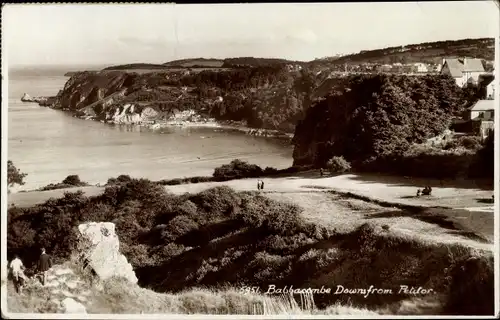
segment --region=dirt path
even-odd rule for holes
[[[494,191],[477,188],[465,188],[465,186],[455,186],[426,181],[415,181],[403,178],[347,174],[338,176],[322,177],[314,173],[307,173],[300,176],[261,179],[265,182],[264,194],[277,200],[288,200],[304,207],[306,219],[345,231],[368,220],[382,224],[389,224],[408,233],[421,233],[444,239],[455,239],[464,231],[455,231],[462,228],[481,235],[488,240],[493,240],[494,212],[493,204],[487,204]],[[384,215],[380,212],[391,210],[375,205],[371,206],[365,201],[350,199],[347,204],[334,195],[324,191],[350,192],[357,195],[380,201],[409,205],[432,207],[443,207],[464,210],[443,210],[435,209],[438,220],[430,222],[428,216],[418,219],[403,215],[396,216],[389,214]],[[23,207],[41,203],[52,197],[61,197],[65,191],[83,190],[87,196],[98,195],[103,191],[104,187],[83,187],[79,188],[10,194],[8,203]],[[177,185],[164,187],[174,194],[195,193],[217,186],[226,185],[238,191],[257,191],[257,179],[243,179],[232,181]],[[426,183],[433,185],[433,195],[429,197],[415,197],[416,189]],[[368,216],[371,211],[380,215],[375,218]],[[361,210],[356,210],[356,206],[361,206]]]
[[[462,208],[472,211],[479,211],[494,212],[493,205],[489,203],[494,190],[487,190],[476,187],[453,186],[444,184],[440,186],[440,182],[419,181],[397,177],[383,177],[372,175],[360,175],[350,174],[328,177],[319,177],[319,175],[309,174],[302,177],[298,176],[273,178],[264,178],[265,186],[264,192],[270,191],[277,192],[296,192],[325,190],[330,189],[345,192],[349,192],[379,200],[410,205],[431,206],[437,206],[453,208]],[[105,188],[92,186],[46,191],[38,191],[10,194],[8,200],[10,206],[13,202],[18,206],[31,206],[45,201],[52,197],[60,197],[67,191],[83,190],[88,196],[100,194]],[[257,179],[242,179],[223,182],[214,182],[166,186],[167,190],[176,194],[181,194],[186,192],[195,193],[215,186],[226,185],[238,191],[257,191]],[[423,187],[426,182],[433,186],[433,195],[429,197],[415,197],[416,190]]]

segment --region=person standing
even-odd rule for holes
[[[264,181],[261,181],[261,186],[260,187],[262,191],[264,188]]]
[[[261,182],[259,179],[257,182],[257,188],[260,192],[261,186]]]
[[[50,256],[46,253],[45,248],[41,248],[41,253],[38,264],[38,270],[41,274],[42,281],[42,285],[46,286],[45,285],[47,279],[47,275],[48,269],[49,271],[52,266],[52,262]]]
[[[23,263],[20,259],[17,253],[12,261],[11,260],[10,267],[13,276],[15,288],[17,292],[21,294],[22,292],[22,288],[25,278],[23,270],[25,269],[25,267]]]

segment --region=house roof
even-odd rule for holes
[[[475,59],[467,58],[466,60],[465,58],[464,70],[462,71],[467,72],[485,72],[481,59]]]
[[[491,111],[495,110],[495,100],[480,100],[470,108],[470,111]]]
[[[472,58],[460,59],[454,58],[456,59],[445,59],[445,64],[447,64],[451,75],[456,78],[461,77],[463,72],[485,72],[481,59]]]
[[[482,86],[487,86],[493,83],[493,81],[495,78],[493,74],[489,73],[490,74],[484,74],[479,76],[479,79],[478,79]]]

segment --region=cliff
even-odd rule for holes
[[[143,73],[109,70],[97,72],[78,72],[72,75],[50,106],[55,109],[66,110],[81,118],[98,120],[104,122],[119,123],[150,124],[156,122],[176,122],[183,111],[191,114],[182,121],[207,121],[212,118],[219,121],[236,121],[244,123],[251,127],[292,133],[297,121],[309,106],[311,92],[317,84],[315,78],[309,72],[302,70],[290,70],[283,66],[265,67],[222,70],[204,70],[200,72],[182,71],[174,69]]]
[[[30,102],[37,103],[41,106],[50,106],[56,101],[56,97],[32,97],[28,94],[26,93],[25,92],[21,98],[22,103],[23,102]]]

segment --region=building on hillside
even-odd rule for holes
[[[454,131],[478,136],[484,139],[494,130],[495,101],[495,100],[480,100],[466,111],[462,119],[454,119],[451,127]]]
[[[414,65],[416,68],[416,72],[419,73],[425,73],[429,71],[427,65],[423,63],[415,63]]]
[[[378,66],[377,71],[380,72],[384,73],[391,72],[392,68],[392,66],[388,64],[386,64]]]
[[[440,73],[442,68],[442,64],[438,64],[440,63],[434,65],[430,68],[430,72],[436,73]]]
[[[460,59],[457,58],[453,59],[443,59],[443,62],[441,70],[441,74],[451,75],[455,80],[458,86],[463,87],[467,84],[477,84],[479,76],[485,72],[482,61],[481,59],[471,58],[466,58]]]
[[[479,136],[484,139],[494,130],[495,101],[493,100],[480,100],[474,105],[469,109],[468,120],[472,121],[471,122],[471,129],[472,133]]]
[[[487,73],[479,76],[478,83],[478,90],[480,94],[480,98],[483,99],[489,100],[494,99],[496,86],[494,74]]]
[[[475,120],[492,121],[494,120],[495,106],[495,102],[492,98],[491,100],[480,100],[475,103],[468,111],[467,120]]]

